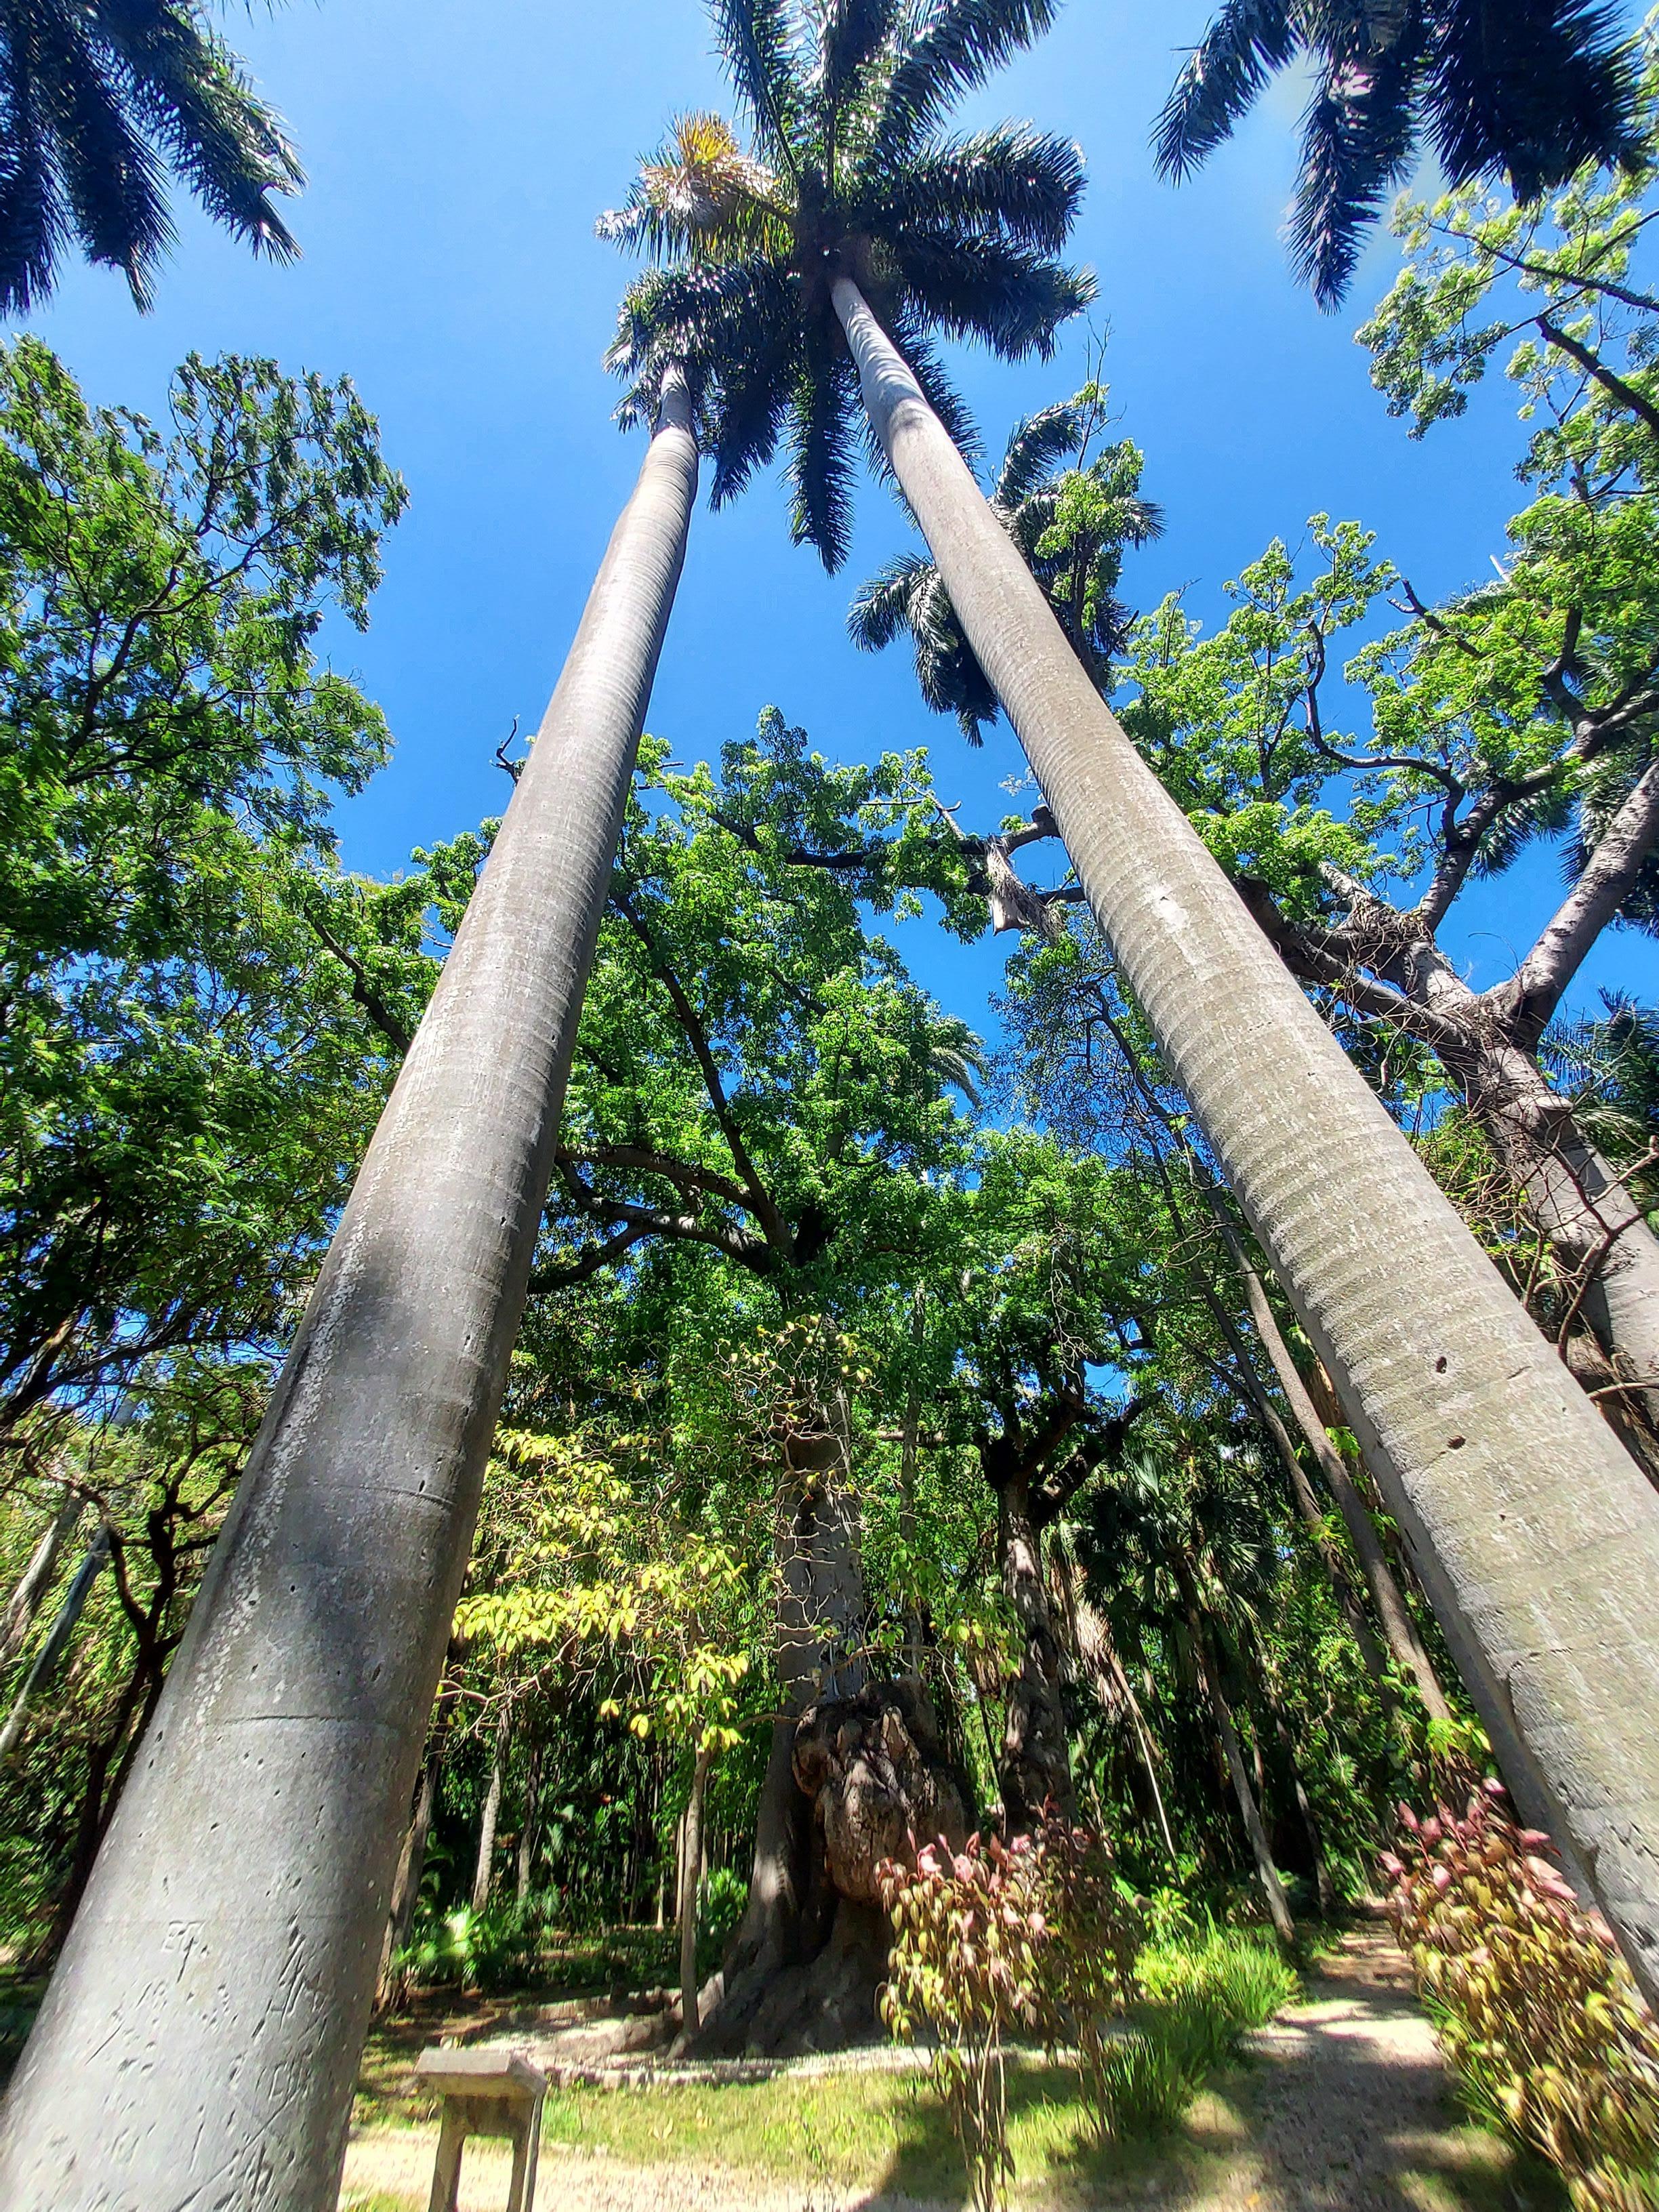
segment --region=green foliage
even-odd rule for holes
[[[994,2212],[1006,2203],[1014,2169],[1008,2147],[1004,2040],[1019,2027],[1036,2027],[1041,2021],[1038,1955],[1048,1934],[1038,1844],[1029,1836],[1016,1837],[1009,1845],[975,1835],[954,1854],[943,1842],[921,1847],[912,1867],[889,1861],[878,1870],[883,1901],[894,1923],[895,1938],[881,2003],[884,2021],[897,2039],[928,2039],[930,2072],[958,2141],[975,2212]]]
[[[49,350],[25,337],[0,354],[0,1414],[13,1421],[51,1398],[106,1389],[156,1354],[196,1345],[269,1350],[339,1201],[432,975],[421,946],[422,892],[358,884],[335,867],[326,812],[335,793],[360,788],[387,748],[379,711],[314,657],[314,638],[331,604],[361,626],[377,575],[377,543],[404,496],[380,457],[375,426],[348,384],[284,378],[270,362],[186,362],[174,386],[171,435],[121,412],[93,412]]]
[[[1542,1832],[1516,1827],[1500,1786],[1490,1781],[1471,1794],[1461,1819],[1443,1805],[1424,1820],[1402,1806],[1399,1850],[1382,1860],[1392,1883],[1388,1910],[1449,2056],[1478,2114],[1545,2154],[1565,2176],[1573,2205],[1595,2212],[1651,2212],[1659,2197],[1659,2031],[1602,1920],[1580,1907]]]

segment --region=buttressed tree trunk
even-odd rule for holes
[[[998,1540],[1003,1589],[1019,1625],[1022,1640],[1018,1670],[1008,1686],[1004,1741],[998,1771],[1008,1834],[1028,1833],[1039,1823],[1049,1802],[1068,1820],[1075,1814],[1067,1734],[1060,1691],[1060,1656],[1048,1598],[1042,1553],[1042,1534],[1033,1510],[1030,1474],[1024,1468],[995,1469],[995,1446],[981,1447],[981,1457],[998,1498]]]
[[[1651,1635],[1652,1594],[1659,1585],[1659,1498],[1536,1331],[1287,970],[1273,959],[1237,894],[1089,683],[1036,584],[912,375],[851,280],[836,275],[832,295],[860,374],[866,411],[932,550],[963,628],[1020,738],[1113,953],[1313,1344],[1413,1547],[1425,1589],[1521,1803],[1580,1858],[1645,1990],[1659,2000],[1659,1641]]]
[[[394,1871],[550,1178],[568,1069],[635,751],[695,499],[697,459],[684,380],[671,376],[636,489],[616,527],[553,700],[327,1255],[150,1728],[13,2086],[0,2157],[0,2202],[11,2212],[77,2212],[186,2203],[332,2212]]]
[[[714,2051],[821,2048],[876,2032],[875,1999],[889,1948],[889,1928],[874,1877],[878,1863],[906,1849],[908,1837],[945,1833],[958,1843],[964,1832],[968,1790],[945,1754],[932,1706],[917,1681],[874,1682],[860,1651],[866,1609],[852,1504],[847,1409],[838,1403],[785,1437],[786,1480],[777,1539],[777,1666],[784,1699],[761,1793],[748,1906],[721,1969],[702,1991],[701,2047]]]

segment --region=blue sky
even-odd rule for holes
[[[347,864],[383,873],[503,804],[507,787],[492,756],[514,720],[534,729],[641,447],[610,422],[614,395],[600,364],[625,266],[592,232],[675,109],[726,103],[697,0],[618,0],[610,8],[549,6],[546,0],[323,0],[227,18],[228,33],[290,123],[311,179],[291,216],[305,258],[288,270],[257,264],[187,210],[151,316],[136,316],[118,278],[76,268],[34,327],[57,347],[95,400],[161,412],[169,371],[188,350],[256,352],[356,380],[412,492],[367,636],[331,632],[330,649],[386,708],[398,745],[394,763],[340,817]],[[1211,0],[1072,0],[1054,33],[988,88],[966,119],[1026,115],[1083,144],[1091,179],[1075,252],[1097,271],[1115,409],[1147,458],[1146,491],[1166,510],[1165,538],[1129,562],[1125,595],[1142,607],[1177,586],[1206,623],[1225,611],[1221,585],[1277,533],[1296,542],[1310,512],[1363,519],[1425,598],[1487,574],[1512,506],[1520,434],[1501,387],[1420,445],[1388,418],[1351,335],[1397,265],[1387,236],[1373,244],[1344,316],[1322,317],[1289,279],[1279,231],[1291,178],[1297,88],[1283,82],[1199,179],[1175,191],[1153,179],[1147,129]],[[709,755],[774,701],[836,758],[921,742],[963,822],[992,822],[1011,804],[998,784],[1023,768],[1006,726],[976,755],[919,705],[905,655],[860,656],[843,636],[853,586],[908,541],[890,496],[866,488],[853,559],[836,579],[787,542],[781,493],[769,483],[718,516],[700,511],[649,721],[684,762]],[[1547,858],[1481,891],[1449,944],[1480,985],[1507,973],[1557,894]],[[1074,388],[1088,342],[1080,328],[1055,363],[1008,368],[960,349],[953,366],[994,450],[1018,415]],[[955,1010],[982,1026],[1005,947],[957,947],[918,921],[900,939],[915,970]],[[1654,994],[1652,941],[1621,933],[1605,939],[1577,995],[1604,981]]]

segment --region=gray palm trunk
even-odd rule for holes
[[[851,280],[840,276],[832,295],[861,380],[864,403],[975,653],[1020,738],[1113,953],[1341,1399],[1522,1806],[1579,1858],[1649,1996],[1659,1998],[1659,1644],[1651,1635],[1653,1592],[1659,1588],[1659,1498],[1539,1334],[1281,963],[1264,957],[1263,938],[1216,864],[1089,683],[1041,592],[902,358]]]
[[[671,377],[638,483],[614,532],[560,681],[426,1015],[366,1157],[11,2092],[0,2154],[0,2203],[16,2212],[198,2203],[332,2212],[395,1869],[542,1214],[575,1032],[646,704],[683,559],[698,467],[684,385]]]
[[[40,1537],[0,1618],[0,1668],[10,1665],[22,1652],[32,1624],[51,1587],[59,1556],[86,1511],[86,1500],[72,1492],[67,1493]]]

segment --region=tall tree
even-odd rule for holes
[[[1007,354],[1042,349],[1083,288],[1057,264],[1081,183],[1069,149],[1020,129],[944,142],[935,128],[951,103],[1048,21],[1047,0],[875,0],[811,14],[776,0],[721,0],[715,23],[753,147],[721,125],[647,169],[617,228],[671,264],[636,280],[624,307],[617,364],[637,380],[667,358],[688,363],[721,490],[737,489],[792,425],[796,529],[833,564],[845,549],[854,392],[930,546],[964,633],[1021,739],[1101,924],[1228,1178],[1387,1484],[1389,1506],[1416,1537],[1437,1611],[1522,1799],[1579,1854],[1647,1986],[1659,1994],[1659,1850],[1649,1828],[1659,1796],[1659,1653],[1635,1625],[1659,1569],[1659,1501],[1553,1358],[1292,978],[1261,957],[1261,934],[1200,841],[1106,708],[950,434],[954,409],[926,346],[925,325],[981,333]]]
[[[337,2194],[350,2102],[424,1731],[471,1539],[482,1474],[533,1258],[580,1002],[637,741],[683,556],[698,468],[684,382],[665,374],[641,476],[611,541],[557,690],[336,1233],[179,1650],[11,2091],[0,2195],[17,2206],[82,2205],[207,2185],[302,2212],[325,2212]],[[188,1887],[196,1940],[183,1972],[161,1978],[150,1971],[175,1922],[179,1884]]]
[[[279,115],[259,98],[195,0],[11,0],[0,20],[0,313],[26,312],[49,295],[64,247],[73,242],[92,263],[121,270],[139,308],[149,307],[156,265],[175,236],[164,189],[168,170],[183,180],[212,219],[259,252],[286,261],[299,252],[270,196],[296,191],[305,180]]]
[[[1158,121],[1155,139],[1159,171],[1179,181],[1229,136],[1276,72],[1300,63],[1311,67],[1315,87],[1306,111],[1290,240],[1294,266],[1323,306],[1334,307],[1350,282],[1364,237],[1389,189],[1406,180],[1425,143],[1454,185],[1503,178],[1520,201],[1533,201],[1589,163],[1637,162],[1632,72],[1615,9],[1588,0],[1408,0],[1386,8],[1356,0],[1224,0],[1203,40],[1189,56]]]

